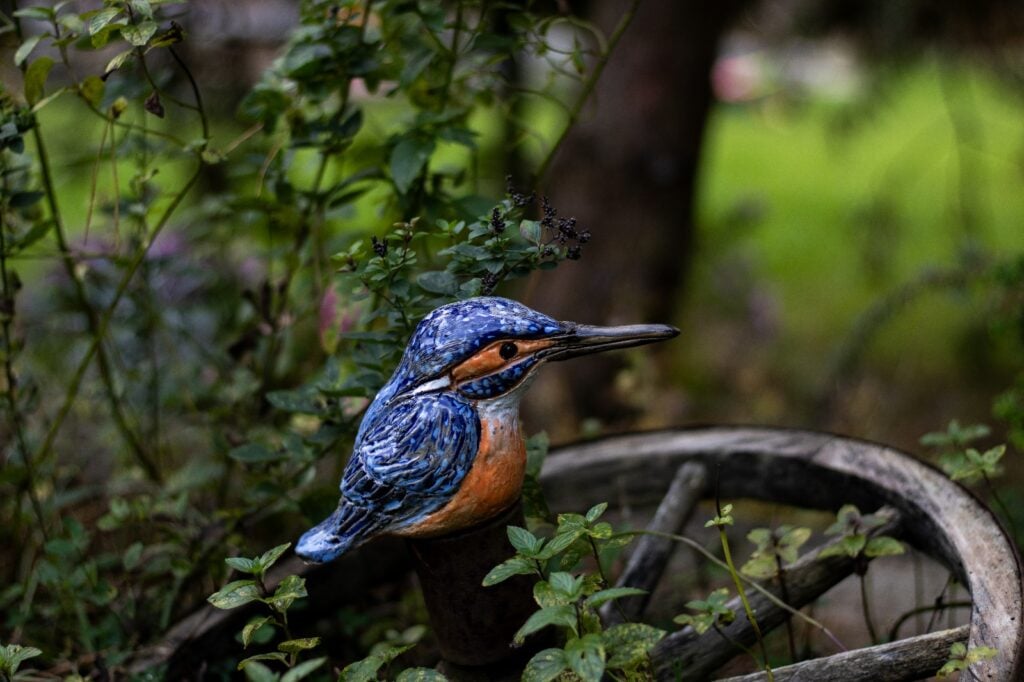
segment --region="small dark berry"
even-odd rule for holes
[[[481,284],[482,294],[491,294],[499,282],[497,275],[493,273],[488,273],[483,276]]]
[[[491,228],[495,233],[499,234],[505,231],[506,227],[506,223],[500,212],[499,208],[495,207],[493,210],[490,222]]]
[[[581,248],[578,246],[572,246],[567,249],[566,257],[571,260],[579,260],[581,257]]]

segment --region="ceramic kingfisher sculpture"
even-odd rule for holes
[[[340,485],[341,497],[336,511],[300,538],[295,552],[307,561],[328,562],[380,534],[422,537],[440,535],[476,525],[507,509],[520,495],[526,463],[525,445],[519,423],[519,402],[539,368],[547,361],[562,360],[605,350],[635,346],[674,337],[679,330],[663,324],[602,327],[557,321],[509,299],[481,297],[441,306],[430,313],[417,325],[396,371],[367,409]]]

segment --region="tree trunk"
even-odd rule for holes
[[[694,248],[694,192],[705,124],[712,99],[710,75],[720,39],[745,0],[710,3],[644,0],[610,60],[579,122],[566,140],[542,186],[562,215],[573,215],[594,234],[579,263],[568,263],[540,279],[530,293],[530,304],[559,318],[599,324],[672,320]],[[550,371],[533,395],[530,425],[551,431],[569,421],[570,434],[581,417],[595,416],[612,427],[629,422],[630,406],[613,393],[614,378],[622,357],[607,356]],[[610,34],[627,4],[603,1],[593,5],[594,21]]]

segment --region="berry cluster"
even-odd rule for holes
[[[522,193],[517,190],[513,183],[512,175],[506,175],[506,194],[516,208],[522,208],[534,202],[535,198],[535,192],[532,192],[528,195]]]
[[[581,256],[581,247],[590,240],[591,234],[589,230],[577,230],[577,222],[575,217],[564,218],[557,215],[557,210],[551,205],[546,197],[541,197],[542,217],[539,224],[552,234],[551,241],[556,242],[561,246],[566,247],[566,257],[571,260],[578,260]]]
[[[499,207],[494,207],[490,221],[491,230],[496,234],[500,234],[504,232],[506,228],[506,222],[501,212]]]
[[[481,282],[481,293],[484,295],[490,295],[500,282],[500,277],[495,273],[488,273],[483,276]]]

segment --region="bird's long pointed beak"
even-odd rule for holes
[[[557,338],[555,344],[538,353],[547,360],[563,360],[613,349],[625,348],[652,343],[673,338],[680,333],[679,329],[669,325],[655,324],[646,324],[604,327],[569,323],[565,323],[566,333]]]

